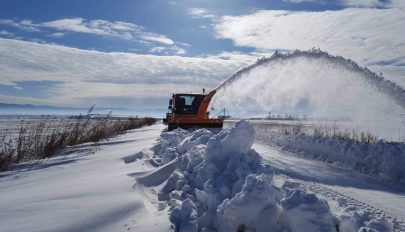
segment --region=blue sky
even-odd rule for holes
[[[405,28],[404,2],[400,0],[338,0],[334,1],[318,0],[221,0],[215,1],[173,0],[163,1],[139,0],[135,1],[91,0],[37,0],[33,1],[19,0],[1,0],[0,5],[0,91],[0,102],[40,104],[75,107],[96,104],[105,107],[111,106],[133,108],[165,108],[167,99],[171,92],[184,91],[197,91],[204,87],[213,88],[228,76],[259,58],[270,55],[276,50],[308,49],[318,47],[335,55],[342,55],[376,71],[383,71],[387,78],[403,83],[405,60],[405,46],[401,28]]]
[[[254,48],[233,46],[232,41],[225,39],[219,39],[215,37],[209,27],[214,17],[225,15],[237,15],[244,14],[261,9],[284,10],[313,10],[317,11],[342,9],[343,6],[336,2],[325,4],[310,2],[297,3],[285,1],[267,1],[263,0],[247,1],[236,0],[218,1],[170,1],[126,0],[122,1],[106,0],[102,1],[94,0],[53,1],[49,0],[45,1],[3,0],[0,4],[0,14],[3,19],[10,19],[17,22],[24,20],[30,20],[33,25],[63,19],[82,19],[85,23],[94,20],[103,20],[111,22],[124,22],[143,27],[142,31],[166,36],[175,42],[175,46],[187,50],[187,56],[194,56],[215,53],[219,51],[236,51],[245,52],[252,51]],[[43,27],[37,30],[24,29],[3,23],[0,28],[23,39],[53,43],[85,49],[92,49],[109,52],[113,51],[134,52],[144,54],[150,53],[159,54],[159,50],[151,51],[151,46],[168,45],[164,43],[145,44],[134,39],[124,39],[120,37],[104,36],[88,33],[80,33],[76,31],[51,27]],[[198,9],[206,11],[199,16],[190,17],[193,11]],[[177,49],[171,50],[169,49],[162,54],[176,54]]]

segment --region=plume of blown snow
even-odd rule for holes
[[[304,115],[316,118],[341,119],[348,119],[353,121],[387,123],[396,126],[405,127],[405,90],[395,84],[372,72],[368,68],[361,67],[354,62],[338,56],[333,56],[325,52],[314,49],[309,51],[295,51],[291,53],[284,53],[276,52],[269,58],[264,58],[234,74],[217,87],[217,93],[212,103],[215,108],[227,108],[234,116],[249,117],[260,115],[266,115],[270,112],[277,113],[299,115]]]

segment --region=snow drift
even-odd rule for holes
[[[150,174],[137,179],[143,182],[150,175],[156,176],[161,172],[164,177],[171,173],[164,182],[160,181],[154,185],[159,184],[158,196],[159,200],[167,202],[170,213],[169,217],[175,231],[336,231],[341,221],[341,215],[333,215],[327,202],[319,198],[298,183],[287,181],[280,187],[276,187],[273,181],[273,170],[271,166],[265,163],[257,152],[251,149],[255,136],[255,130],[247,121],[240,121],[234,127],[215,133],[206,129],[202,129],[190,132],[179,129],[169,132],[163,132],[154,148],[154,163],[160,163],[161,167]],[[345,226],[356,231],[372,219],[354,223],[347,221]],[[152,183],[148,180],[146,184]]]
[[[184,131],[180,130],[161,134],[160,142],[155,148],[156,153],[163,161],[167,158],[166,153],[171,158],[177,159],[178,165],[159,193],[160,199],[167,199],[171,210],[170,219],[177,230],[184,231],[235,231],[239,230],[248,231],[267,231],[270,227],[276,231],[292,229],[295,220],[293,215],[305,214],[306,208],[305,204],[309,204],[311,208],[320,209],[319,213],[325,214],[324,220],[319,219],[320,214],[314,213],[308,217],[308,231],[320,230],[325,231],[334,231],[336,220],[331,214],[326,202],[318,199],[312,194],[302,191],[296,194],[291,194],[284,196],[283,190],[272,186],[273,171],[271,167],[263,163],[258,153],[251,149],[254,139],[254,129],[247,121],[240,121],[234,128],[215,134],[205,129],[198,130],[186,137],[174,147],[173,141],[180,141],[176,139],[184,135]],[[296,197],[302,197],[298,201]]]
[[[274,131],[258,130],[259,131],[256,135],[256,139],[269,145],[278,146],[288,150],[301,151],[296,154],[303,154],[311,158],[334,164],[335,165],[359,173],[386,183],[394,184],[403,187],[405,183],[405,144],[396,142],[388,142],[381,140],[373,144],[367,144],[352,140],[344,140],[334,137],[322,137],[303,134],[294,135],[290,134],[289,135]]]

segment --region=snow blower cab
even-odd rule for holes
[[[212,98],[215,94],[216,90],[211,91],[208,95],[204,94],[205,91],[203,89],[203,94],[184,94],[180,93],[171,95],[172,97],[169,102],[169,108],[168,106],[170,112],[166,114],[166,118],[163,119],[164,124],[168,125],[168,130],[170,131],[174,129],[179,127],[184,129],[195,128],[223,128],[223,119],[219,119],[209,118],[209,113],[207,110],[209,106],[210,102]]]

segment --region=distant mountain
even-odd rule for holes
[[[41,109],[68,110],[78,110],[83,111],[81,110],[86,110],[90,109],[91,105],[87,108],[66,107],[60,107],[44,105],[40,105],[24,104],[14,104],[4,103],[0,103],[0,108],[9,108],[28,109]],[[124,108],[110,108],[100,107],[96,107],[95,110],[111,110],[128,111],[132,111],[132,110]]]

